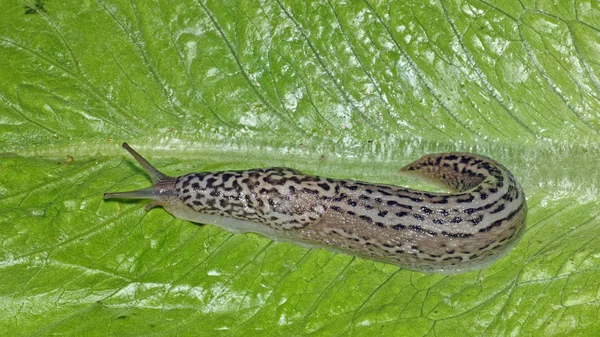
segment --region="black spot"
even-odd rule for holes
[[[462,212],[469,214],[469,215],[475,213],[476,211],[477,210],[473,208],[469,208],[467,209],[466,209]]]
[[[431,199],[430,202],[436,204],[447,204],[449,198],[447,197],[436,197],[436,199]]]
[[[382,201],[382,199],[380,198],[375,198],[374,200],[379,203],[383,202]]]
[[[474,196],[471,194],[469,194],[467,198],[458,198],[457,197],[456,202],[461,203],[468,203],[473,201],[474,200]]]
[[[419,214],[414,214],[413,217],[418,220],[421,221],[425,220],[425,217],[423,215]]]
[[[329,191],[330,189],[330,185],[326,183],[321,183],[317,184],[319,187],[326,191]]]
[[[505,209],[505,205],[503,204],[499,204],[497,208],[493,210],[492,210],[489,212],[493,214],[498,213]]]
[[[501,198],[506,201],[508,202],[512,202],[514,199],[512,195],[508,193],[507,193],[505,194],[501,197]]]
[[[437,236],[437,232],[432,231],[423,229],[423,228],[419,226],[409,225],[408,228],[415,231],[428,234],[432,236]]]
[[[379,222],[375,222],[375,225],[379,227],[385,227],[385,225],[383,223]]]
[[[211,194],[209,195],[215,197],[219,196],[219,191],[216,189],[212,189],[209,194]],[[248,197],[247,194],[246,197]]]
[[[305,182],[313,182],[320,181],[321,179],[320,177],[316,176],[306,176],[300,181]]]
[[[373,219],[372,221],[372,218],[369,217],[364,215],[361,215],[360,218],[361,219],[369,223],[372,223]]]
[[[206,180],[206,185],[209,187],[214,186],[212,185],[216,182],[216,178],[212,177],[211,177],[207,179]]]
[[[398,224],[391,227],[394,229],[399,230],[407,229],[405,228],[407,227],[402,224]]]
[[[355,216],[357,214],[355,212],[351,211],[347,211],[347,215],[348,214],[352,216]]]
[[[338,197],[333,198],[334,203],[335,202],[339,202],[346,198],[348,196],[344,193],[342,193],[337,196]]]
[[[379,190],[377,191],[383,195],[387,196],[391,196],[392,194],[388,192],[381,189],[377,189]]]
[[[371,198],[369,197],[361,194],[359,197],[359,199],[364,200],[368,200]]]
[[[493,227],[500,226],[505,219],[500,219],[495,221],[491,224],[491,225],[485,228],[480,229],[479,232],[486,232],[490,231]]]
[[[402,211],[403,212],[399,212],[395,213],[396,216],[401,217],[407,216],[410,213],[406,212]]]
[[[183,197],[182,200],[185,201],[186,201],[192,197],[191,195],[187,195]]]
[[[385,217],[388,213],[388,211],[386,210],[382,210],[384,211],[380,211],[378,214],[378,216],[383,217]]]
[[[191,184],[191,187],[194,189],[198,189],[200,188],[200,184],[197,182],[195,182]]]
[[[234,180],[232,183],[233,188],[235,189],[237,193],[241,193],[243,191],[243,187],[239,184],[238,180]]]
[[[427,214],[431,214],[432,212],[432,210],[431,209],[424,206],[423,205],[420,209],[423,213]]]
[[[348,201],[348,205],[353,206],[351,207],[356,207],[357,205],[357,203],[351,199],[349,200]]]
[[[431,221],[435,224],[439,224],[438,225],[444,224],[444,220],[442,219],[436,218],[438,219],[434,219]]]
[[[449,221],[452,223],[453,223],[457,224],[462,222],[463,221],[462,218],[458,217],[456,217]]]
[[[451,233],[444,231],[443,231],[440,233],[444,236],[459,238],[469,238],[473,236],[472,234],[466,233]]]
[[[407,209],[412,209],[412,207],[411,205],[407,205],[399,203],[393,200],[389,200],[386,202],[388,206],[392,206],[399,207]]]
[[[483,200],[487,199],[488,195],[485,193],[480,193],[480,198]]]
[[[308,188],[303,188],[302,191],[304,193],[315,195],[318,195],[319,193],[319,191],[310,189]]]

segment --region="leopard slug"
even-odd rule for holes
[[[154,186],[139,190],[104,194],[104,199],[151,199],[145,210],[160,206],[177,218],[194,222],[213,224],[235,233],[254,232],[275,240],[287,241],[312,248],[326,248],[333,251],[393,264],[416,271],[449,274],[455,274],[485,267],[508,253],[524,233],[527,208],[524,192],[512,174],[501,164],[486,157],[469,153],[443,153],[426,155],[402,168],[403,173],[424,178],[448,188],[453,193],[438,193],[421,191],[389,185],[327,178],[305,174],[293,169],[277,167],[236,171],[192,173],[176,177],[170,177],[160,172],[125,142],[122,146],[138,161],[151,177]]]

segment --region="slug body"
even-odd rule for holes
[[[508,253],[524,233],[527,208],[523,190],[509,171],[499,163],[486,157],[468,153],[443,153],[426,155],[400,170],[430,180],[450,189],[454,193],[432,193],[389,185],[325,178],[304,174],[296,170],[278,167],[253,170],[192,173],[173,178],[162,174],[126,144],[122,144],[151,175],[154,185],[148,188],[136,191],[104,194],[105,199],[118,198],[153,199],[146,209],[161,206],[175,217],[193,222],[213,224],[235,233],[254,232],[273,239],[296,243],[312,248],[326,248],[334,251],[392,264],[417,271],[454,274],[484,267]]]

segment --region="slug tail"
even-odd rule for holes
[[[443,153],[426,155],[400,169],[406,175],[418,177],[432,182],[442,187],[450,189],[455,192],[462,192],[470,190],[483,182],[490,170],[497,170],[495,162],[487,157],[466,153],[455,152],[451,153]]]

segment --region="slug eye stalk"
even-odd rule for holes
[[[124,148],[131,154],[147,173],[150,177],[154,185],[143,189],[131,191],[106,193],[104,195],[104,199],[151,199],[156,201],[173,196],[175,192],[174,189],[175,178],[164,174],[151,165],[148,161],[127,144],[127,143],[123,143],[122,146]],[[157,203],[152,203],[146,208],[149,209],[160,204]]]

